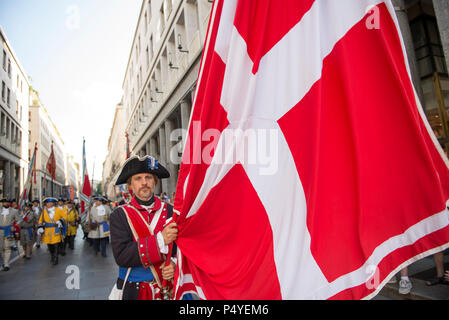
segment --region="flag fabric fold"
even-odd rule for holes
[[[52,141],[51,148],[51,152],[46,165],[46,168],[50,175],[53,180],[57,179],[56,178],[56,161],[54,153],[53,144],[53,142]]]
[[[81,202],[81,209],[84,214],[85,208],[85,203],[89,203],[92,192],[91,185],[88,174],[87,167],[86,157],[85,146],[85,141],[83,138],[83,159],[82,172],[83,182],[80,194]]]
[[[395,273],[412,262],[449,247],[449,217],[445,202],[449,199],[449,163],[427,121],[412,83],[406,54],[395,12],[390,0],[284,0],[214,0],[177,187],[175,207],[179,212],[178,265],[175,282],[175,298],[180,299],[185,293],[195,292],[203,299],[360,299],[373,297]]]

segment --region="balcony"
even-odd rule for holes
[[[11,139],[9,136],[7,139],[6,135],[0,135],[0,145],[15,155],[20,158],[21,156],[21,147],[15,143],[11,143]]]

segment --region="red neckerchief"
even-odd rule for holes
[[[141,206],[138,202],[135,195],[129,203],[132,206],[136,209],[137,209],[140,214],[144,217],[144,219],[150,223],[155,213],[156,212],[161,208],[162,204],[161,200],[157,197],[154,197],[154,204],[152,209],[151,207],[151,211],[149,211]]]

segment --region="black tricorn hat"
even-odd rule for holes
[[[152,174],[156,176],[160,179],[169,178],[170,174],[167,169],[163,166],[153,157],[147,155],[143,157],[134,156],[129,158],[123,165],[119,176],[116,181],[115,185],[125,184],[129,178],[136,174],[143,173],[148,173]]]

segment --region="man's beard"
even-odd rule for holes
[[[152,193],[152,189],[148,187],[144,187],[146,188],[140,188],[138,194],[138,195],[147,197],[151,197]]]

